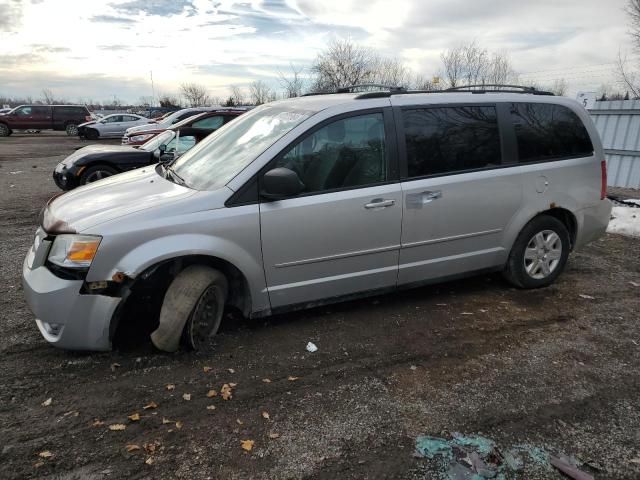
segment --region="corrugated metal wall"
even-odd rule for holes
[[[608,167],[608,182],[609,186],[640,188],[640,100],[596,102],[594,108],[589,111],[594,121],[602,140]]]

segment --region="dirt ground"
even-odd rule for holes
[[[640,240],[610,234],[570,257],[567,269],[554,286],[538,291],[519,291],[506,284],[499,275],[485,276],[255,321],[226,317],[213,354],[159,354],[147,342],[128,349],[100,354],[68,353],[49,346],[41,337],[23,298],[20,276],[23,258],[34,237],[39,209],[57,190],[50,175],[55,165],[81,143],[77,139],[46,133],[0,138],[0,470],[0,478],[101,479],[105,478],[258,479],[431,479],[446,478],[435,461],[414,456],[417,435],[449,436],[454,432],[485,435],[504,448],[522,444],[573,457],[598,479],[640,479],[640,286],[640,251]],[[564,478],[550,467],[530,462],[511,479]],[[232,399],[221,399],[220,388],[233,382]],[[320,348],[315,354],[304,350],[310,340]],[[243,440],[254,440],[251,452],[242,449]],[[115,424],[125,425],[125,430],[109,430]],[[210,388],[218,392],[214,398],[206,397]],[[140,421],[127,419],[138,412]]]

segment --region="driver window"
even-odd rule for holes
[[[305,186],[303,193],[311,193],[344,188],[378,184],[387,180],[387,161],[385,147],[384,122],[382,113],[374,113],[337,120],[321,128],[294,145],[284,156],[279,158],[274,166],[288,168],[296,172]]]
[[[32,111],[32,107],[30,107],[26,106],[28,107],[23,107],[17,110],[16,113],[19,116],[27,116],[31,115]]]

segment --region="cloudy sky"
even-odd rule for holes
[[[522,79],[545,84],[564,77],[572,94],[579,90],[597,90],[603,83],[615,86],[614,62],[620,50],[630,50],[624,0],[539,0],[531,1],[495,0],[169,0],[0,0],[0,95],[40,97],[42,88],[50,88],[56,95],[74,101],[91,99],[105,101],[115,96],[129,102],[152,94],[149,72],[153,71],[156,94],[178,92],[180,83],[192,81],[206,85],[212,95],[225,96],[229,84],[246,85],[257,78],[277,86],[277,72],[288,70],[290,64],[306,68],[331,38],[348,38],[402,60],[416,72],[430,77],[440,70],[439,52],[457,44],[474,40],[489,49],[507,52]]]

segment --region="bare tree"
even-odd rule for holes
[[[239,106],[245,104],[245,95],[243,91],[239,86],[235,85],[230,85],[229,90],[230,94],[225,104],[227,106]]]
[[[204,106],[208,105],[210,100],[207,91],[206,87],[202,85],[194,83],[182,83],[180,89],[181,87],[181,93],[191,107]]]
[[[45,87],[42,91],[43,103],[49,105],[56,104],[53,92],[49,89]]]
[[[637,73],[634,69],[630,67],[627,57],[620,52],[619,51],[616,65],[617,75],[621,81],[631,93],[634,98],[640,98],[640,86],[637,80]]]
[[[251,101],[254,105],[260,105],[275,100],[275,94],[271,88],[264,82],[260,80],[252,82],[249,88]]]
[[[460,45],[441,53],[441,59],[443,66],[443,73],[450,87],[467,85],[500,84],[506,83],[515,75],[509,58],[505,53],[491,52],[474,42],[464,45]]]
[[[301,74],[305,70],[301,67],[297,68],[292,64],[290,64],[290,71],[288,75],[280,71],[278,73],[278,80],[284,91],[285,98],[293,98],[301,96],[303,92],[305,81]]]
[[[428,78],[421,75],[417,75],[411,84],[411,88],[416,90],[437,91],[442,90],[442,83],[440,78],[436,76],[437,77]]]
[[[338,88],[372,82],[378,61],[378,57],[373,50],[355,44],[349,39],[331,41],[325,50],[318,54],[311,67],[311,72],[315,77],[312,89],[317,92],[323,92],[334,91]]]
[[[373,75],[373,83],[391,86],[409,88],[412,82],[411,78],[412,74],[411,70],[399,60],[381,57],[375,59]]]
[[[161,107],[169,108],[176,107],[181,107],[180,102],[177,96],[168,94],[164,94],[159,97],[159,102]]]
[[[151,106],[153,103],[153,97],[151,96],[142,96],[139,98],[139,102],[141,106]]]
[[[567,83],[565,79],[563,78],[559,78],[561,79],[556,79],[552,84],[548,90],[555,94],[554,95],[562,96],[566,95],[567,89]]]

